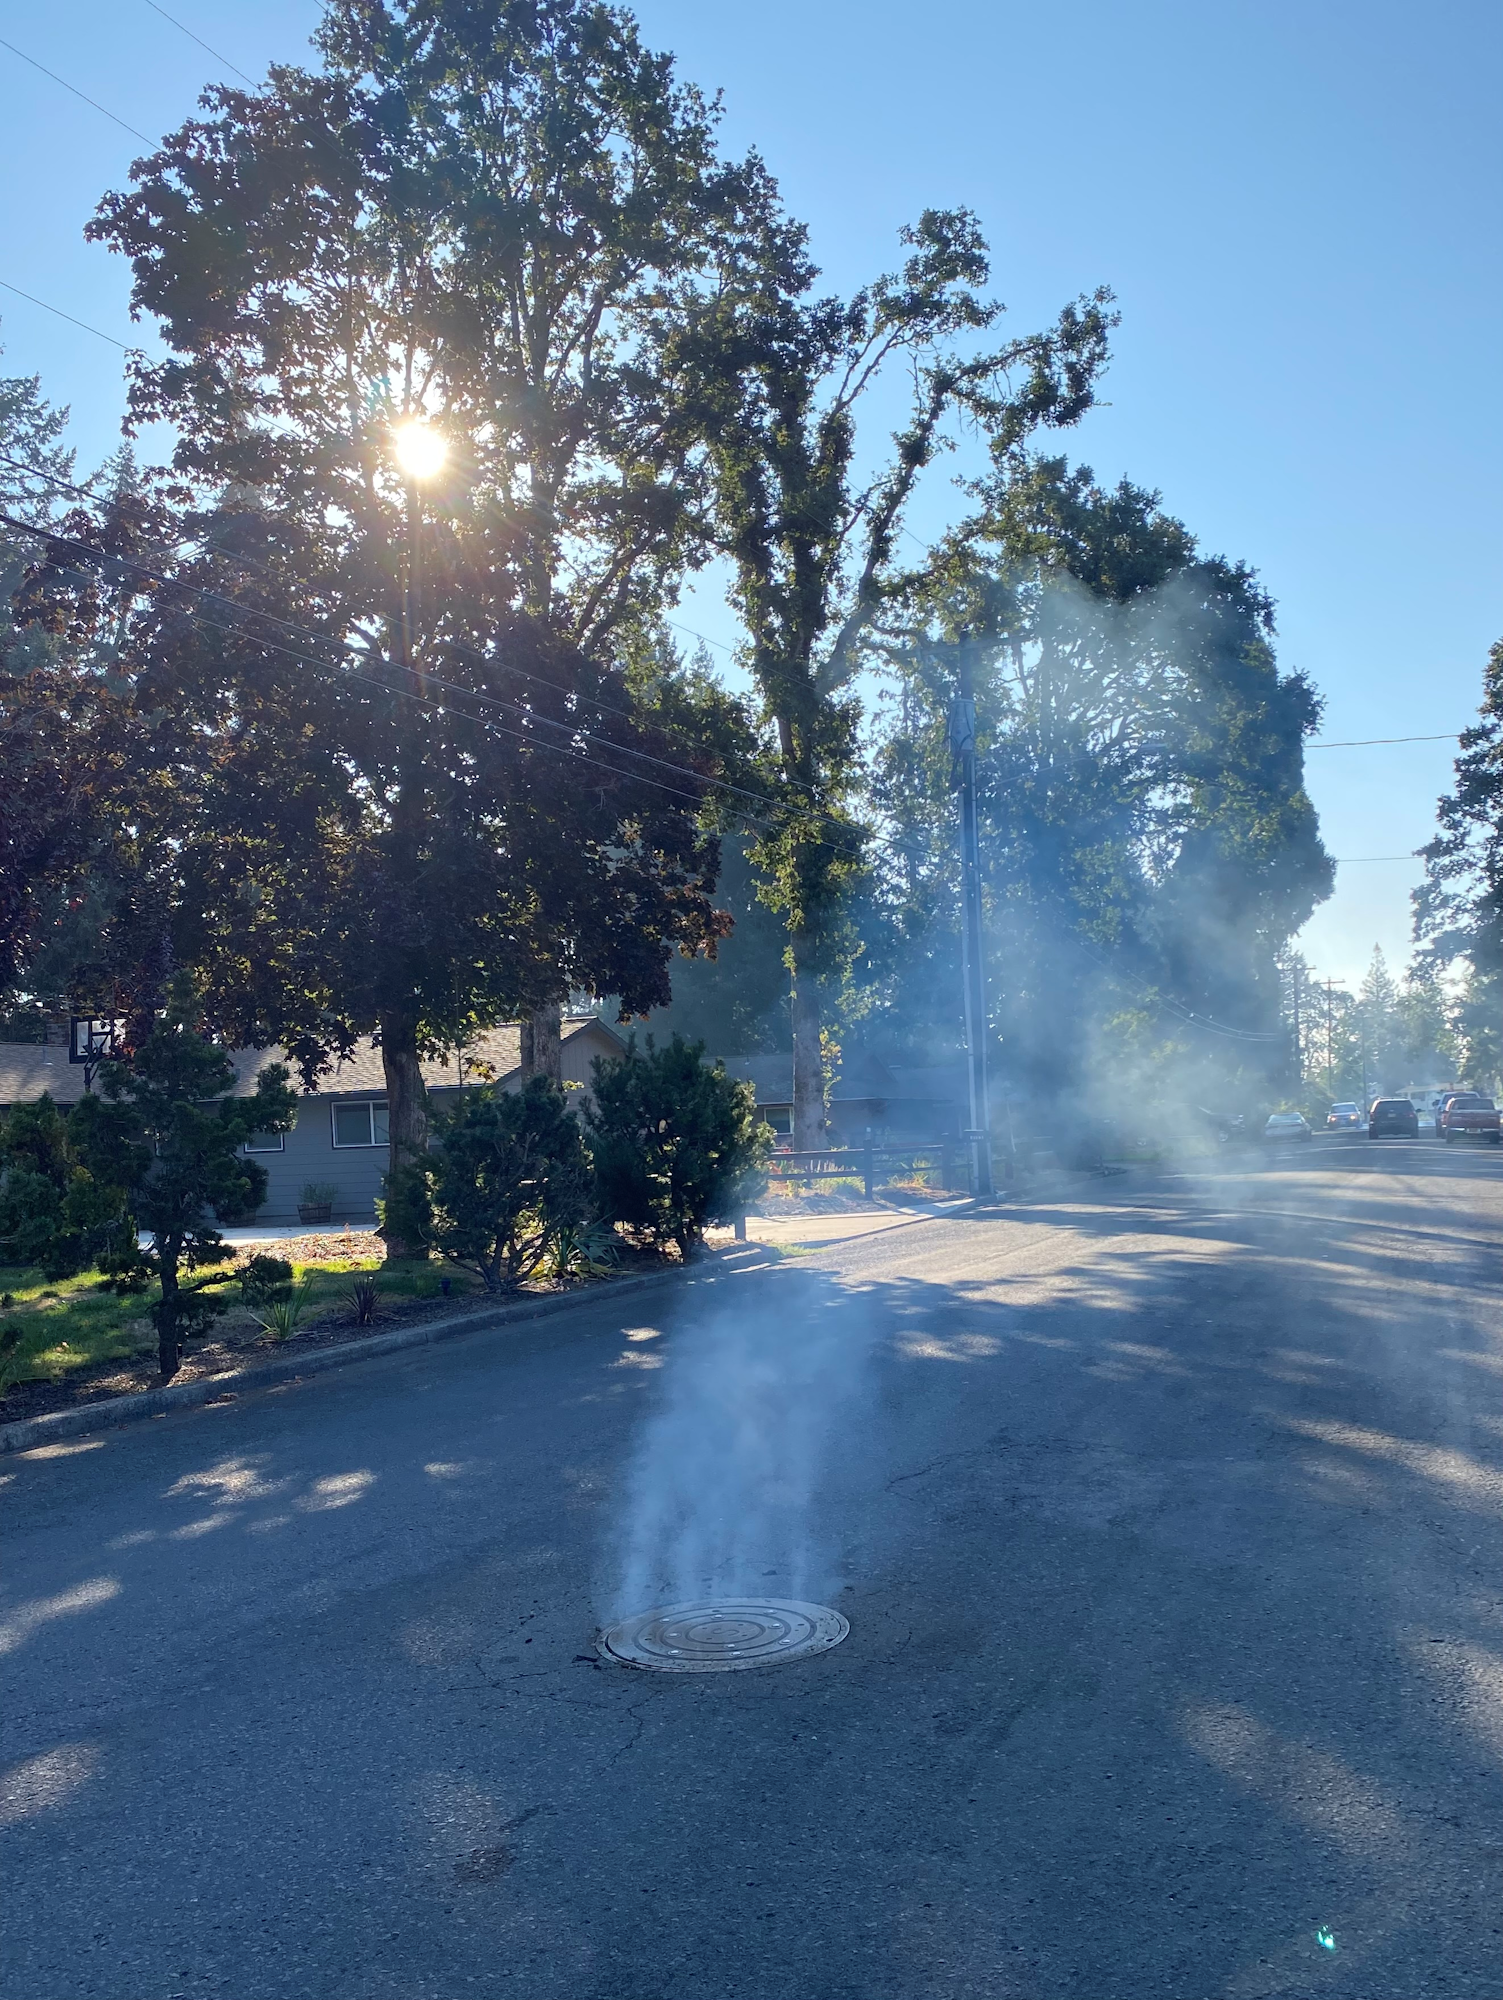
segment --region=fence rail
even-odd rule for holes
[[[962,1187],[969,1187],[968,1158],[970,1149],[958,1140],[943,1140],[903,1146],[830,1149],[812,1152],[774,1151],[768,1162],[769,1181],[774,1184],[860,1178],[866,1199],[872,1198],[880,1168],[906,1164],[914,1172],[937,1172],[942,1191],[954,1188],[957,1166],[965,1175]]]

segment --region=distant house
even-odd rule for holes
[[[303,1186],[312,1183],[334,1188],[333,1220],[370,1224],[388,1162],[387,1102],[380,1049],[364,1038],[352,1055],[320,1080],[316,1090],[302,1096],[293,1131],[253,1138],[244,1150],[268,1172],[268,1196],[254,1219],[271,1224],[294,1222]],[[520,1086],[520,1028],[510,1023],[481,1033],[460,1052],[422,1065],[423,1078],[437,1108],[452,1103],[460,1090],[491,1081],[510,1091]],[[49,1094],[60,1106],[75,1103],[84,1093],[84,1068],[70,1063],[66,1047],[0,1043],[0,1110]],[[593,1059],[616,1059],[625,1051],[623,1039],[595,1015],[565,1018],[560,1041],[565,1089],[588,1093]],[[284,1059],[279,1049],[235,1051],[231,1057],[238,1075],[234,1095],[251,1095],[261,1068]]]
[[[877,1056],[855,1050],[843,1060],[831,1086],[826,1112],[830,1143],[836,1146],[918,1143],[958,1137],[965,1126],[966,1082],[963,1062],[920,1069],[890,1065]],[[725,1058],[726,1073],[755,1087],[757,1109],[783,1145],[791,1144],[793,1079],[791,1053]]]

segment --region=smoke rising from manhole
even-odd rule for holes
[[[790,1272],[769,1288],[775,1297],[755,1312],[722,1310],[695,1324],[678,1326],[663,1344],[665,1366],[655,1375],[662,1395],[636,1440],[614,1550],[616,1572],[605,1593],[614,1620],[651,1606],[720,1603],[730,1600],[801,1602],[834,1593],[841,1465],[859,1457],[868,1428],[860,1420],[871,1382],[872,1326],[864,1304]]]

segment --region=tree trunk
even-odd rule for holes
[[[159,1368],[161,1379],[165,1384],[174,1377],[179,1368],[178,1312],[178,1285],[175,1260],[162,1260],[160,1267],[161,1301],[156,1312],[159,1341]]]
[[[544,1005],[522,1020],[521,1027],[520,1067],[523,1080],[535,1074],[543,1074],[562,1086],[561,1028],[562,1020],[561,1004],[555,1001]]]
[[[388,1104],[389,1161],[385,1229],[387,1261],[427,1257],[428,1247],[421,1227],[427,1201],[414,1186],[411,1171],[426,1157],[429,1134],[429,1106],[417,1051],[414,1022],[385,1016],[380,1025],[383,1062]]]
[[[818,985],[811,972],[800,969],[801,941],[797,936],[792,940],[795,965],[792,1010],[793,1044],[793,1149],[797,1152],[818,1151],[827,1144],[821,1038],[821,1012]]]

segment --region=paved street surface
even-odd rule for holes
[[[32,2000],[451,2000],[466,1993],[534,2000],[1259,2000],[1259,1996],[1496,2000],[1503,1987],[1503,1321],[1503,1160],[1497,1150],[1318,1140],[1298,1153],[1190,1177],[1080,1181],[1056,1201],[905,1227],[787,1257],[759,1245],[698,1280],[0,1462],[9,1517],[2,1610],[7,1992]],[[776,1670],[681,1678],[599,1665],[591,1644],[633,1558],[665,1589],[685,1578],[837,1604],[852,1629],[835,1651]],[[749,1433],[761,1432],[777,1490],[756,1490]]]

